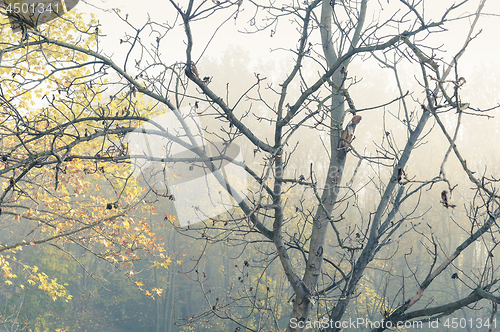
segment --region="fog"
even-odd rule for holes
[[[303,316],[303,322],[363,320],[377,322],[422,322],[421,332],[461,328],[473,331],[496,330],[498,298],[498,183],[500,175],[500,92],[497,33],[500,13],[500,2],[486,1],[476,26],[471,30],[480,1],[465,1],[442,26],[424,26],[441,19],[454,2],[368,1],[366,17],[357,47],[352,45],[362,2],[333,0],[333,21],[340,28],[330,38],[339,57],[350,49],[383,45],[399,35],[394,45],[349,56],[328,78],[324,76],[331,64],[320,33],[321,0],[311,12],[310,30],[303,37],[300,23],[312,2],[196,1],[195,16],[189,21],[193,42],[192,51],[183,20],[174,7],[186,10],[187,2],[81,1],[71,13],[81,32],[56,32],[79,47],[92,49],[87,58],[67,60],[65,51],[46,52],[38,67],[22,68],[25,57],[16,37],[2,37],[1,50],[10,54],[2,60],[2,156],[6,157],[0,170],[3,182],[0,263],[4,272],[0,294],[3,311],[0,322],[8,331],[302,331],[292,321]],[[85,25],[99,30],[90,46],[78,46],[94,36],[83,29]],[[369,323],[356,326],[358,331],[381,331],[385,329]],[[83,51],[64,44],[48,41],[71,54]],[[38,269],[63,286],[48,287]],[[63,95],[63,74],[74,79]],[[338,326],[314,326],[317,331],[341,330]],[[426,28],[408,37],[402,32],[417,30],[421,24]],[[24,92],[33,90],[33,97],[23,99]],[[363,118],[353,127],[354,114]],[[23,117],[27,118],[24,132],[20,130]],[[30,79],[46,85],[30,86]],[[66,33],[83,36],[73,40]],[[50,66],[60,60],[62,68]],[[39,35],[54,33],[48,28]],[[297,54],[304,58],[297,66]],[[91,223],[97,217],[106,222]],[[449,76],[441,79],[449,66]]]

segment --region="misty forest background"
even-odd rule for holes
[[[28,246],[14,254],[19,259],[63,283],[71,298],[54,298],[34,285],[19,286],[21,281],[8,284],[0,278],[0,317],[8,330],[53,331],[163,331],[235,331],[245,325],[257,331],[281,330],[287,326],[294,301],[293,290],[284,274],[272,242],[259,235],[256,228],[243,229],[235,220],[244,216],[240,209],[234,209],[212,220],[189,227],[179,227],[172,200],[149,193],[130,214],[147,219],[150,230],[160,239],[171,261],[167,269],[160,269],[140,259],[127,264],[112,264],[73,242]],[[453,154],[446,160],[446,181],[438,180],[444,156],[450,145],[432,117],[406,168],[404,180],[398,185],[417,192],[400,206],[394,222],[405,221],[387,240],[365,272],[343,320],[361,317],[375,321],[380,320],[416,292],[419,283],[429,272],[436,251],[439,255],[437,265],[470,235],[475,223],[482,222],[475,204],[482,199]],[[356,152],[349,152],[345,165],[341,193],[332,214],[345,245],[361,246],[386,183],[392,176],[392,169],[383,166],[394,163],[387,154],[379,164],[360,159],[355,155],[378,156],[384,146],[396,151],[404,146],[408,136],[395,75],[369,53],[356,58],[349,64],[347,86],[362,119],[357,126],[352,145]],[[261,101],[276,101],[275,91],[295,59],[284,54],[274,61],[272,52],[268,58],[255,59],[241,46],[229,45],[217,56],[205,56],[196,65],[198,72],[211,77],[209,87],[232,103],[247,93],[237,106],[249,115],[244,119],[255,135],[264,141],[273,139],[273,115]],[[419,308],[457,301],[470,293],[475,287],[473,277],[486,273],[485,260],[496,271],[498,264],[498,229],[472,245],[428,287]],[[471,170],[494,181],[500,176],[500,110],[494,109],[483,116],[464,115],[456,143]],[[309,178],[312,169],[319,184],[325,179],[329,162],[328,144],[330,129],[313,118],[298,130],[286,145],[294,151],[285,171],[285,179]],[[476,60],[458,64],[458,70],[466,82],[460,88],[460,99],[479,111],[498,106],[500,92],[500,67],[496,62]],[[283,194],[284,209],[288,235],[304,231],[301,224],[311,219],[317,206],[317,195],[311,188],[293,183]],[[398,76],[413,113],[423,112],[417,101],[424,93],[419,74],[421,64],[414,62],[398,66]],[[486,299],[454,311],[450,317],[470,319],[495,317],[491,300]],[[0,244],[8,243],[12,235],[29,231],[31,226],[13,222],[15,216],[4,213],[0,216]],[[234,141],[241,147],[245,163],[255,169],[262,169],[268,157],[241,137]],[[329,228],[325,246],[333,265],[351,264],[342,254],[336,255],[339,245],[337,236]],[[203,126],[216,129],[220,120],[210,115],[210,102],[198,101],[197,108],[208,116],[200,116]],[[301,71],[303,81],[316,80],[319,66],[313,63],[305,63]],[[130,269],[144,286],[163,289],[162,294],[149,295],[131,279]],[[454,128],[457,119],[456,111],[441,113],[441,119],[447,127]],[[102,196],[112,195],[114,186],[101,179],[99,184]],[[296,250],[289,255],[296,264],[303,264],[304,251]],[[257,74],[265,80],[258,90],[247,91]],[[289,88],[290,96],[302,93],[301,84],[295,81]],[[326,264],[331,280],[320,280],[327,285],[338,277],[336,270]],[[249,177],[249,191],[257,195],[261,187]],[[448,198],[453,208],[444,206],[441,193],[451,188]],[[23,275],[23,265],[12,264],[12,273]],[[194,99],[186,98],[182,106],[193,107]],[[195,86],[189,86],[187,95],[200,93]],[[442,53],[448,56],[458,52],[458,48]],[[97,180],[88,175],[87,180],[95,186]],[[161,113],[167,109],[160,105],[154,111]],[[481,329],[466,327],[466,331],[486,331]],[[336,298],[325,297],[325,306]],[[112,88],[104,94],[110,96],[117,90]],[[1,178],[6,188],[9,176]],[[121,80],[114,73],[109,80]],[[314,45],[315,51],[320,52],[321,46]],[[100,33],[106,34],[106,25]],[[474,47],[474,39],[468,47]]]

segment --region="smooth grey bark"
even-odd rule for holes
[[[388,182],[386,188],[377,208],[371,227],[368,241],[360,256],[357,260],[352,273],[348,284],[339,301],[335,306],[330,315],[330,320],[335,321],[339,321],[343,316],[360,280],[364,274],[367,266],[374,258],[378,248],[380,235],[383,231],[384,226],[380,227],[382,218],[387,211],[387,207],[399,181],[394,181],[398,174],[398,169],[404,169],[415,146],[430,116],[433,115],[440,122],[434,107],[436,95],[439,89],[443,90],[442,85],[438,84],[432,94],[428,88],[426,91],[426,107],[422,106],[423,112],[419,120],[417,127],[412,131],[409,126],[410,135],[398,163],[394,166],[392,175]],[[491,227],[491,221],[496,219],[491,217],[489,221],[479,230],[472,236],[465,241],[444,263],[428,276],[419,288],[417,295],[403,304],[392,314],[386,319],[394,321],[397,320],[405,321],[415,317],[428,316],[425,310],[411,316],[404,317],[403,313],[420,299],[425,289],[434,279],[439,274],[468,246],[472,243],[482,234]],[[442,81],[446,79],[458,60],[463,54],[470,38],[485,2],[486,1],[482,1],[477,9],[475,20],[469,31],[465,44],[461,51],[455,57],[453,61],[443,72],[441,78],[437,67],[432,66],[434,71],[438,78]],[[424,63],[427,62],[418,54],[420,50],[412,48],[410,43],[407,42],[421,62],[421,66],[423,78],[426,87],[429,87],[426,71]],[[459,160],[461,159],[453,140],[448,136],[444,126],[440,125],[456,153]],[[447,305],[457,309],[467,305],[462,301],[458,301]],[[331,326],[324,331],[339,331],[342,329]],[[444,312],[437,308],[435,312]],[[380,328],[376,331],[382,331],[386,328]],[[479,300],[477,293],[472,293],[478,297],[475,301]]]
[[[313,302],[311,298],[322,271],[325,239],[327,235],[333,209],[338,197],[339,189],[338,185],[341,183],[347,154],[340,155],[337,149],[345,116],[345,97],[332,86],[332,93],[330,111],[331,120],[330,125],[330,157],[328,171],[323,187],[324,189],[314,217],[309,249],[309,253],[303,278],[304,287],[297,292],[291,316],[298,321],[303,321],[307,319]],[[329,70],[331,69],[339,59],[339,54],[334,50],[332,27],[333,8],[330,1],[322,0],[320,32],[323,50]],[[350,47],[351,52],[359,41],[366,14],[367,0],[362,0],[360,14]],[[350,59],[346,59],[333,74],[331,78],[333,83],[337,87],[342,88],[344,76],[341,72],[342,68],[346,70]],[[294,329],[289,326],[287,331],[303,331],[298,327]]]
[[[392,180],[397,176],[398,168],[404,169],[417,141],[422,133],[425,126],[431,114],[429,111],[423,111],[417,126],[410,136],[407,142],[398,164],[394,167],[392,176],[388,183],[386,188],[377,208],[370,231],[370,235],[367,243],[356,263],[353,269],[352,276],[344,293],[341,298],[332,311],[330,319],[337,322],[344,314],[350,301],[351,297],[354,293],[358,284],[364,273],[367,266],[374,257],[379,241],[379,228],[382,218],[386,211],[390,200],[398,183],[399,182]],[[340,329],[334,328],[330,328],[325,331],[339,331]]]

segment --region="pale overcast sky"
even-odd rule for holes
[[[127,27],[111,12],[111,8],[119,8],[122,15],[128,14],[129,21],[138,26],[144,23],[149,15],[153,21],[164,23],[174,23],[175,13],[169,2],[164,0],[86,0],[80,2],[76,8],[80,11],[96,13],[102,25],[103,32],[110,37],[103,40],[102,45],[107,52],[112,52],[116,57],[121,55],[126,46],[120,46],[119,41]],[[264,60],[270,57],[280,57],[275,53],[270,55],[270,49],[282,46],[293,47],[297,37],[296,33],[289,33],[285,26],[286,22],[280,23],[278,34],[272,38],[262,34],[242,37],[237,31],[248,27],[248,21],[254,12],[243,1],[242,10],[236,21],[232,18],[220,29],[208,48],[206,54],[218,57],[231,45],[237,45],[245,49],[252,58]],[[488,0],[482,13],[491,15],[480,19],[478,29],[484,30],[473,43],[462,60],[462,65],[472,70],[475,65],[486,62],[492,65],[497,65],[500,48],[498,41],[498,28],[500,24],[500,0]],[[436,36],[438,44],[441,40],[450,55],[456,52],[461,47],[472,18],[458,21],[450,27],[450,31]],[[224,15],[217,17],[217,21],[211,20],[213,26],[207,25],[208,20],[203,23],[193,24],[193,33],[195,40],[194,56],[199,56],[201,49],[210,38],[217,27],[217,23],[223,21],[230,16],[228,11]],[[168,51],[163,52],[167,62],[182,61],[185,53],[182,43],[184,36],[181,29],[177,30],[179,40],[175,43],[168,42]],[[424,20],[438,19],[445,8],[450,6],[456,1],[441,0],[439,1],[425,1],[427,5],[431,4],[436,7],[426,12]],[[459,12],[465,14],[474,12],[480,0],[474,0],[466,7],[460,8]],[[372,2],[376,7],[380,2],[385,6],[392,6],[393,1]],[[382,21],[385,14],[390,14],[389,7],[380,13]],[[187,3],[187,0],[178,0],[180,4]],[[99,10],[95,7],[101,8],[109,11]]]

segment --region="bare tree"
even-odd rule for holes
[[[9,69],[12,76],[1,81],[9,89],[2,91],[2,133],[5,139],[3,176],[18,169],[1,196],[1,208],[14,208],[6,198],[38,201],[30,195],[31,182],[46,188],[48,182],[41,182],[40,169],[53,171],[54,196],[59,197],[57,189],[66,164],[82,160],[96,167],[88,172],[103,172],[100,165],[130,165],[147,191],[143,196],[175,202],[178,215],[185,214],[178,231],[206,243],[189,276],[200,285],[209,308],[202,314],[185,317],[185,324],[209,317],[229,320],[252,331],[287,326],[287,331],[302,331],[308,325],[328,331],[340,331],[347,318],[356,318],[349,312],[360,295],[360,288],[371,267],[377,269],[380,280],[394,275],[390,267],[377,265],[378,259],[404,258],[406,272],[382,288],[378,324],[364,323],[355,327],[381,331],[408,321],[432,321],[485,299],[494,303],[491,318],[496,311],[498,279],[492,253],[498,243],[496,221],[499,215],[495,177],[486,172],[479,177],[462,154],[456,141],[465,116],[488,116],[487,112],[461,100],[461,89],[467,82],[458,69],[459,60],[476,36],[475,27],[486,1],[464,1],[451,5],[432,20],[425,16],[430,6],[422,1],[400,1],[394,4],[370,3],[366,1],[309,1],[278,4],[249,1],[189,1],[183,4],[169,1],[176,14],[171,24],[149,21],[136,28],[125,13],[115,10],[129,31],[119,42],[128,48],[122,65],[100,50],[101,29],[97,23],[88,27],[64,17],[59,19],[80,33],[71,41],[63,41],[49,29],[24,22],[22,40],[2,40],[2,68]],[[217,74],[203,72],[203,56],[211,41],[196,41],[193,25],[229,18],[215,28],[216,33],[230,17],[240,21],[246,10],[252,12],[243,38],[255,34],[276,37],[296,32],[296,45],[287,46],[294,58],[277,86],[261,72],[233,102],[229,100],[229,84],[224,91],[217,84]],[[467,209],[471,221],[456,249],[448,251],[433,228],[412,221],[423,216],[430,218],[429,207],[420,203],[419,196],[439,187],[440,197],[435,197],[433,209],[459,209],[453,198],[458,180],[446,175],[451,158],[457,160],[474,193]],[[261,265],[246,260],[240,267],[242,284],[252,268],[261,273],[248,287],[224,298],[214,298],[208,289],[203,258],[209,244],[223,244],[244,251],[253,243],[262,248]],[[358,59],[367,59],[393,75],[393,94],[368,98],[355,91],[361,78],[349,75]],[[177,196],[170,185],[179,172],[204,177],[209,188],[218,183],[240,208],[223,214],[216,208],[229,203],[207,188],[206,203]],[[437,146],[424,140],[440,131],[448,144],[437,174],[416,177],[407,171],[417,150],[432,152]],[[424,295],[452,265],[467,275],[452,274],[452,280],[466,277],[470,295],[434,304]],[[451,58],[442,52],[446,48],[432,39],[446,30],[450,21],[469,19],[473,22],[460,50]],[[272,308],[267,301],[272,299],[270,287],[264,287],[265,271],[278,263],[288,283],[279,299],[290,314]],[[181,28],[185,39],[185,58],[172,63],[163,62],[162,45]],[[486,253],[480,274],[466,273],[458,260],[472,244],[480,244]],[[43,89],[47,102],[40,115],[26,115],[22,97]],[[429,256],[425,266],[419,266],[408,252],[398,253],[404,239],[422,243]],[[374,153],[358,151],[356,137],[368,133],[377,137]],[[250,180],[249,190],[226,170],[227,164],[243,171]],[[60,235],[66,237],[109,223],[119,216],[114,216]],[[318,144],[320,138],[323,147],[310,152],[318,161],[310,163],[298,149]],[[370,188],[376,192],[375,205],[361,207],[360,197]],[[109,182],[117,196],[110,203],[118,202],[129,181]],[[369,121],[390,116],[381,130],[373,131]],[[241,148],[243,154],[259,162],[250,165],[237,158]],[[39,59],[41,67],[25,67],[30,56]],[[30,241],[37,244],[56,240],[56,236]],[[248,322],[247,317],[272,317],[271,319]],[[235,314],[231,308],[248,308],[245,314]],[[475,6],[475,13],[464,17],[463,12]],[[18,241],[1,249],[24,245]],[[409,72],[412,82],[400,80]],[[130,200],[122,215],[133,207]],[[372,172],[372,176],[362,177],[361,172]],[[454,122],[451,130],[444,119]],[[191,194],[202,187],[189,188]],[[398,129],[387,129],[394,122]]]

